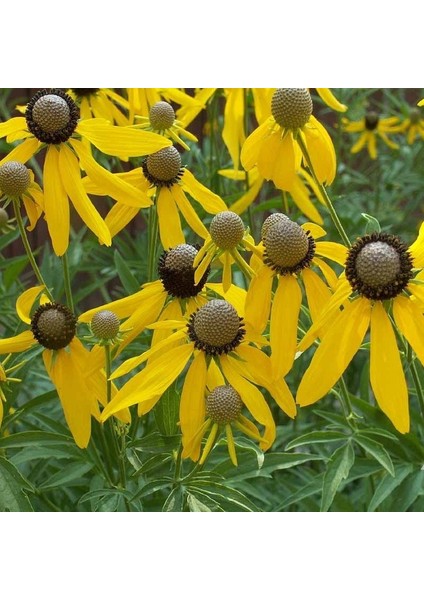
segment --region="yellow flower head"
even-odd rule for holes
[[[417,137],[423,139],[424,139],[424,120],[422,111],[418,108],[414,107],[410,107],[409,116],[404,120],[400,126],[400,131],[406,135],[407,143],[411,145]]]
[[[0,137],[7,137],[8,142],[24,140],[0,161],[0,166],[6,162],[19,162],[24,164],[42,148],[47,147],[43,169],[45,217],[55,253],[62,256],[68,247],[70,228],[69,200],[89,229],[94,232],[102,243],[111,245],[111,235],[109,229],[86,193],[81,180],[81,169],[114,200],[125,205],[141,207],[147,205],[138,190],[129,184],[120,180],[99,164],[92,156],[91,144],[106,154],[122,157],[133,157],[148,154],[170,145],[170,141],[162,136],[128,127],[113,126],[105,119],[97,118],[80,120],[78,106],[69,95],[58,89],[38,91],[31,99],[25,109],[25,117],[15,117],[0,125]]]
[[[68,94],[74,99],[79,108],[82,119],[99,118],[107,119],[110,123],[125,126],[130,124],[128,116],[129,104],[127,100],[111,89],[105,88],[73,88],[68,90]]]
[[[349,251],[344,274],[341,278],[333,296],[325,306],[320,315],[299,345],[300,350],[305,350],[319,334],[322,340],[298,388],[297,402],[302,406],[314,403],[326,394],[339,379],[360,347],[369,328],[370,331],[370,381],[377,403],[401,434],[409,431],[408,393],[401,356],[398,349],[394,328],[388,313],[392,313],[395,326],[415,352],[419,360],[424,364],[424,296],[421,286],[413,280],[414,270],[424,268],[424,224],[417,239],[409,248],[396,236],[384,233],[375,233],[359,238]],[[353,292],[353,301],[347,302]]]
[[[360,133],[359,137],[351,149],[351,153],[357,153],[366,146],[370,157],[373,159],[377,159],[377,139],[383,140],[386,145],[392,149],[397,149],[400,147],[388,137],[389,135],[399,132],[401,129],[399,125],[399,117],[394,117],[382,118],[376,111],[368,111],[360,121],[351,121],[346,118],[342,119],[343,130],[347,132],[356,133]]]
[[[44,200],[43,193],[40,187],[34,180],[33,172],[22,163],[18,161],[6,161],[1,164],[0,169],[0,193],[5,200],[4,207],[13,201],[17,203],[22,199],[29,221],[28,231],[32,231],[35,227],[44,207]],[[15,206],[16,210],[19,210],[19,206]]]
[[[136,116],[135,119],[141,122],[137,127],[150,131],[152,131],[173,139],[174,142],[181,145],[186,151],[191,149],[184,141],[181,136],[186,138],[191,141],[196,142],[198,141],[196,137],[188,131],[182,127],[181,123],[176,118],[173,106],[168,102],[161,100],[150,106],[149,117],[141,116]]]
[[[249,170],[256,165],[260,174],[267,180],[272,180],[278,188],[289,191],[293,186],[295,178],[301,167],[303,154],[305,160],[310,160],[316,176],[320,183],[331,184],[335,176],[336,170],[336,160],[335,151],[330,137],[325,129],[312,114],[313,106],[309,90],[305,88],[280,88],[275,91],[271,100],[271,116],[264,122],[246,139],[241,152],[241,161],[245,169]]]

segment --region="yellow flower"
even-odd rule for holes
[[[396,236],[383,233],[375,233],[359,238],[349,251],[345,271],[333,296],[323,310],[321,314],[299,345],[300,350],[305,350],[319,334],[322,340],[298,388],[297,403],[302,406],[312,404],[324,396],[340,378],[360,347],[369,328],[370,331],[370,381],[377,403],[400,433],[408,432],[410,428],[407,386],[393,326],[389,314],[391,310],[396,327],[412,347],[420,361],[424,364],[424,299],[421,284],[413,282],[413,270],[424,268],[424,223],[416,240],[409,248]],[[351,302],[347,301],[352,293],[357,291],[357,295]]]
[[[127,127],[114,126],[104,119],[79,120],[79,110],[73,99],[59,89],[38,91],[26,107],[25,117],[15,117],[0,125],[0,137],[7,137],[8,143],[23,139],[0,163],[15,161],[25,163],[42,148],[47,146],[44,162],[44,211],[54,251],[58,255],[63,255],[68,246],[70,229],[69,198],[83,221],[98,237],[103,244],[111,245],[111,236],[108,228],[89,198],[81,182],[81,168],[97,184],[101,184],[104,191],[118,202],[137,207],[146,205],[138,190],[116,177],[96,162],[91,153],[89,142],[105,154],[132,157],[150,153],[170,145],[170,141],[159,135]]]
[[[407,143],[411,145],[417,137],[421,137],[421,139],[424,139],[424,119],[420,117],[422,115],[421,111],[417,108],[414,107],[410,109],[409,115],[401,124],[399,130],[406,135]]]
[[[300,226],[281,213],[273,213],[264,222],[262,229],[262,241],[255,250],[257,254],[252,263],[257,273],[249,286],[246,302],[246,320],[258,333],[262,333],[267,325],[270,312],[270,331],[271,359],[274,379],[287,374],[293,365],[297,344],[298,321],[302,299],[302,280],[312,320],[314,322],[331,295],[331,289],[337,284],[337,276],[323,258],[332,260],[339,264],[344,264],[347,251],[345,247],[335,242],[315,241],[325,235],[325,231],[319,226],[311,223],[306,223]],[[326,284],[311,266],[318,268],[327,280]],[[277,288],[273,296],[272,292],[274,277],[278,278]]]
[[[191,121],[195,118],[198,112],[192,113],[186,111],[198,110],[199,105],[199,101],[188,94],[184,90],[176,88],[127,88],[128,101],[129,105],[129,113],[130,123],[134,123],[136,116],[147,116],[152,106],[158,102],[164,100],[181,106],[177,109],[177,118],[179,123],[184,127],[188,126]],[[185,113],[184,118],[179,115]]]
[[[293,186],[295,178],[301,167],[303,152],[307,152],[317,178],[321,184],[331,184],[335,176],[336,170],[336,160],[335,151],[330,137],[325,129],[312,114],[313,106],[309,91],[305,89],[278,89],[274,92],[271,102],[271,116],[249,135],[244,144],[241,153],[241,161],[244,168],[248,171],[256,165],[260,174],[267,180],[272,180],[277,188],[289,191]]]
[[[185,238],[181,225],[179,211],[191,229],[204,240],[208,236],[208,232],[187,197],[186,192],[201,205],[204,210],[211,214],[215,214],[226,209],[226,205],[220,197],[201,184],[187,168],[182,166],[181,155],[173,145],[151,154],[143,161],[142,168],[137,168],[126,173],[118,174],[117,178],[123,182],[129,182],[144,194],[155,194],[155,202],[158,216],[160,237],[162,244],[165,249],[185,243]],[[132,206],[123,206],[116,204],[109,212],[105,220],[113,236],[123,229],[139,212],[139,208]],[[92,194],[102,195],[107,192],[102,186],[89,180],[85,180],[84,184],[86,191]]]
[[[72,88],[67,92],[72,99],[76,102],[79,107],[82,119],[99,118],[107,119],[110,123],[125,126],[130,124],[128,116],[129,104],[127,100],[111,89],[105,88],[96,88],[90,89]]]
[[[295,417],[296,409],[291,393],[284,380],[274,381],[271,375],[271,361],[254,343],[258,340],[243,324],[244,301],[232,304],[225,299],[212,299],[192,313],[179,319],[161,321],[151,325],[151,329],[160,329],[167,332],[167,337],[161,342],[156,344],[136,359],[138,364],[149,359],[147,366],[128,381],[102,413],[102,420],[106,420],[118,410],[135,404],[139,405],[139,414],[145,414],[153,408],[162,395],[192,360],[185,375],[180,404],[180,423],[184,448],[183,456],[198,460],[200,453],[200,443],[197,436],[204,434],[205,418],[205,397],[209,372],[219,373],[219,379],[223,384],[232,386],[240,396],[252,415],[264,428],[261,445],[264,450],[270,447],[275,437],[275,424],[270,410],[261,392],[256,386],[261,386],[268,390],[283,410],[291,417]],[[122,376],[134,367],[134,359],[130,359],[119,367],[111,377]]]
[[[17,200],[22,200],[29,220],[28,230],[32,231],[42,213],[44,205],[44,200],[43,193],[40,187],[34,180],[33,172],[23,164],[17,161],[8,161],[2,163],[0,167],[0,194],[6,198],[5,207],[10,201]]]
[[[22,293],[17,300],[16,309],[21,320],[31,327],[18,335],[0,340],[0,354],[23,352],[38,343],[43,347],[43,361],[50,378],[55,386],[64,412],[65,418],[76,443],[81,448],[88,447],[91,431],[91,416],[100,419],[100,413],[97,401],[104,405],[106,393],[106,379],[103,371],[93,366],[93,357],[76,336],[77,319],[67,306],[54,302],[49,302],[44,295],[45,286],[36,286]],[[31,317],[30,312],[37,298],[42,294],[40,305]]]
[[[360,133],[359,137],[351,149],[351,153],[357,153],[366,146],[370,157],[373,159],[377,159],[377,142],[378,138],[382,139],[389,148],[398,150],[399,146],[388,137],[388,135],[399,132],[399,118],[395,117],[381,118],[375,111],[369,111],[363,118],[358,121],[351,121],[346,118],[342,119],[343,130],[347,132],[356,133]]]
[[[186,151],[191,149],[181,138],[181,136],[185,137],[191,141],[196,142],[198,141],[196,137],[188,131],[182,127],[181,123],[175,118],[175,111],[171,104],[163,100],[157,102],[150,107],[149,116],[136,116],[135,119],[142,122],[134,126],[148,131],[152,131],[173,139],[174,142],[181,145]]]

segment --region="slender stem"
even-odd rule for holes
[[[181,480],[180,478],[181,474],[182,458],[182,453],[183,447],[181,442],[178,449],[178,451],[175,466],[174,478],[174,482],[173,486],[174,488],[179,484]]]
[[[339,381],[339,386],[340,392],[339,396],[347,422],[352,429],[356,430],[357,428],[356,424],[354,420],[354,414],[350,400],[349,393],[345,381],[342,376]]]
[[[68,258],[66,251],[62,258],[62,263],[64,280],[64,284],[67,304],[70,310],[74,313],[74,305],[71,286],[70,276],[70,272]]]
[[[14,199],[13,202],[14,212],[20,233],[22,241],[30,263],[37,279],[40,285],[44,285],[46,293],[51,301],[54,301],[40,271],[36,262],[29,243],[25,228],[20,211],[19,203],[18,199]]]
[[[351,243],[335,210],[331,200],[324,185],[320,182],[316,175],[308,150],[300,132],[299,133],[296,138],[305,160],[311,172],[312,176],[320,190],[321,193],[334,224],[340,235],[345,245],[349,248],[351,247]]]
[[[233,258],[236,262],[239,267],[246,277],[248,281],[250,281],[254,275],[254,272],[246,262],[240,254],[236,248],[232,250],[231,249],[230,253]]]

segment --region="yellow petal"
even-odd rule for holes
[[[80,121],[76,130],[82,137],[87,139],[100,150],[106,154],[114,156],[138,157],[155,152],[165,147],[172,145],[170,140],[160,135],[154,133],[128,127],[111,126],[105,119],[96,118]]]
[[[223,200],[216,194],[211,191],[205,186],[199,182],[189,170],[185,168],[181,180],[181,184],[184,190],[190,194],[204,209],[207,213],[215,214],[219,212],[227,210],[227,207]]]
[[[334,110],[341,112],[345,112],[348,107],[337,100],[329,88],[316,88],[317,92],[321,98],[328,106]]]
[[[25,131],[27,127],[26,121],[25,117],[14,117],[7,120],[6,122],[0,123],[0,138],[7,136],[12,133],[15,133],[21,131]]]
[[[233,305],[237,312],[240,317],[244,316],[245,312],[246,294],[246,290],[243,289],[233,284],[229,288],[227,291],[224,291],[222,284],[218,284],[208,283],[207,288],[213,291],[224,298],[228,302]]]
[[[269,118],[250,134],[242,146],[240,159],[243,166],[247,172],[257,164],[260,151],[264,142],[272,132],[272,127],[275,122],[272,118]]]
[[[264,264],[262,267],[252,279],[247,292],[245,314],[245,319],[258,333],[262,333],[267,326],[271,305],[272,286],[274,277],[274,272]]]
[[[70,140],[71,145],[75,150],[80,159],[82,167],[92,181],[102,190],[104,194],[110,196],[122,204],[134,207],[142,208],[150,206],[152,202],[149,198],[138,189],[132,186],[103,167],[93,158],[88,148],[81,141],[75,140]]]
[[[413,349],[421,363],[424,365],[424,316],[421,308],[408,298],[404,296],[397,296],[393,302],[393,315],[397,326]]]
[[[225,381],[219,368],[216,363],[214,358],[212,357],[210,361],[209,367],[207,373],[207,387],[210,392],[216,387],[220,386],[225,385]]]
[[[298,390],[296,400],[299,405],[304,406],[314,403],[326,394],[340,378],[361,345],[369,325],[371,308],[369,300],[360,298],[349,305],[341,312],[326,333],[301,381]]]
[[[311,268],[307,268],[302,271],[302,278],[305,288],[309,308],[311,315],[312,322],[316,321],[326,305],[329,301],[331,296],[331,292],[329,288],[315,272]]]
[[[192,362],[186,374],[180,402],[180,423],[182,434],[182,442],[184,446],[191,440],[202,425],[205,419],[205,405],[206,373],[207,375],[205,356],[203,352],[199,352]],[[193,460],[198,460],[200,453],[200,443],[193,457],[193,450],[190,455]]]
[[[334,261],[343,266],[345,265],[347,257],[348,249],[344,246],[338,243],[334,242],[317,242],[316,247],[316,253],[319,255]]]
[[[174,185],[171,189],[171,193],[180,211],[181,212],[190,228],[201,238],[206,239],[209,235],[208,231],[205,227],[185,195],[180,185]]]
[[[419,231],[417,238],[411,245],[409,248],[409,251],[413,260],[413,264],[415,268],[424,268],[424,222],[422,222]]]
[[[139,208],[118,203],[115,203],[109,211],[105,218],[105,222],[110,232],[112,238],[116,235],[126,227],[130,221],[136,217],[140,210]]]
[[[238,169],[239,163],[239,155],[241,146],[244,142],[245,138],[244,125],[244,114],[245,110],[244,91],[242,88],[225,89],[226,99],[224,114],[224,126],[222,132],[222,137],[231,157],[235,169]]]
[[[376,302],[373,307],[371,315],[371,333],[370,340],[371,344],[370,359],[370,379],[372,388],[379,406],[391,421],[398,431],[402,433],[408,432],[410,427],[409,418],[408,393],[404,374],[395,335],[388,316],[381,302]]]
[[[16,302],[16,310],[18,315],[23,322],[30,324],[31,320],[30,314],[33,305],[37,297],[40,295],[41,291],[45,289],[45,285],[39,285],[31,288],[22,293],[18,298]]]
[[[81,372],[77,361],[74,360],[73,352],[62,349],[54,353],[48,349],[43,352],[43,357],[46,369],[52,381],[56,388],[65,416],[66,421],[77,445],[81,448],[86,448],[89,442],[91,431],[91,418],[90,393],[86,385],[84,377]]]
[[[308,189],[297,174],[294,179],[289,192],[294,202],[301,212],[316,223],[322,224],[323,220],[318,211],[310,200]],[[305,224],[301,227],[305,229]],[[316,237],[312,234],[314,238]]]
[[[274,298],[271,311],[270,332],[270,340],[272,353],[271,356],[273,380],[277,380],[288,373],[293,364],[296,351],[297,341],[297,334],[298,320],[302,298],[302,293],[296,278],[293,275],[279,277],[279,283]]]
[[[30,331],[25,331],[13,337],[9,338],[0,339],[0,354],[5,354],[17,352],[22,352],[26,350],[38,342],[34,337],[32,331],[28,330]]]
[[[111,238],[109,230],[98,212],[92,203],[85,191],[81,181],[81,175],[78,160],[69,147],[62,144],[59,155],[59,167],[64,187],[74,206],[78,213],[89,229],[98,236],[101,242],[109,246],[111,245]]]
[[[69,213],[69,204],[67,194],[62,184],[62,179],[59,166],[59,153],[55,146],[50,145],[46,153],[44,168],[44,191],[45,215],[54,251],[56,255],[61,256],[66,252],[69,241],[70,220]]]
[[[26,163],[29,159],[33,157],[41,146],[41,144],[36,138],[33,137],[26,139],[12,150],[0,161],[0,165],[6,162],[13,161],[21,162],[22,163]]]
[[[101,418],[104,421],[113,414],[120,410],[129,406],[147,401],[151,399],[160,397],[173,382],[183,370],[194,350],[194,344],[190,343],[176,348],[172,348],[164,353],[158,358],[147,365],[143,370],[128,381],[119,391],[103,412]]]
[[[159,230],[161,242],[164,249],[166,250],[177,245],[185,243],[185,238],[181,228],[180,217],[174,200],[172,194],[169,189],[165,187],[161,187],[158,192],[157,200],[157,211],[159,222]]]
[[[321,183],[330,185],[334,179],[336,172],[336,156],[334,147],[331,138],[326,130],[316,118],[312,115],[307,125],[303,130],[308,150],[316,176]]]

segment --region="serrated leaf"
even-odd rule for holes
[[[339,441],[345,441],[351,435],[342,432],[336,431],[317,431],[301,435],[288,443],[285,449],[288,450],[304,445],[309,444],[316,444]]]
[[[190,510],[190,512],[212,512],[210,508],[205,504],[199,500],[196,496],[188,492],[187,497],[188,506]]]
[[[375,458],[390,474],[390,475],[394,477],[395,473],[392,461],[389,454],[382,444],[368,437],[359,433],[354,436],[354,440],[365,450]]]
[[[396,468],[394,477],[390,476],[387,472],[383,477],[377,487],[368,507],[368,512],[374,512],[383,501],[393,492],[414,469],[412,464],[396,466]]]
[[[114,262],[119,279],[120,279],[125,290],[128,294],[132,294],[140,290],[140,284],[130,270],[127,264],[120,254],[118,250],[115,250],[114,255]]]
[[[33,508],[24,490],[32,490],[31,484],[25,480],[13,464],[5,458],[0,457],[0,512],[32,512]]]
[[[323,480],[321,506],[320,510],[324,512],[328,511],[340,486],[341,482],[348,477],[350,470],[354,464],[355,458],[354,452],[350,442],[339,448],[333,453],[328,463],[326,471]]]

